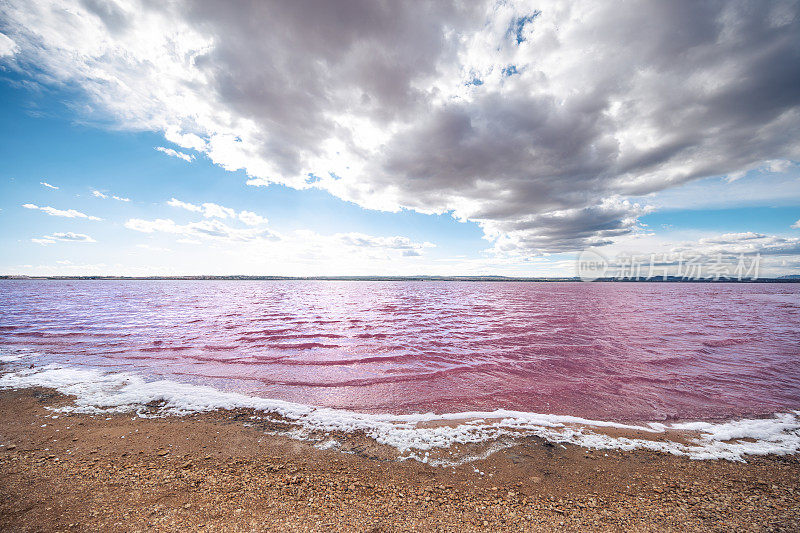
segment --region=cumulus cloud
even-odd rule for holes
[[[383,3],[364,1],[240,2],[235,10],[225,3],[192,2],[108,4],[47,0],[11,0],[2,9],[20,58],[42,70],[47,78],[82,86],[93,108],[116,117],[124,127],[159,131],[179,147],[200,151],[226,170],[245,169],[250,185],[284,184],[296,188],[316,187],[368,208],[443,213],[479,223],[496,250],[514,248],[520,253],[558,252],[605,243],[636,231],[635,220],[644,208],[623,199],[657,192],[704,176],[731,175],[775,161],[800,160],[800,7],[793,1],[757,2],[634,1],[621,10],[617,4],[575,0]],[[162,152],[191,162],[193,156],[159,146]]]
[[[60,188],[57,186],[55,186],[43,181],[39,183],[41,184],[39,185],[52,189],[57,190]]]
[[[155,148],[156,150],[161,152],[169,156],[181,159],[187,162],[191,162],[194,160],[195,156],[169,148],[165,147],[159,147],[161,146]]]
[[[799,220],[795,222],[791,227],[796,229],[800,229],[800,220]]]
[[[63,210],[58,209],[48,206],[39,206],[30,203],[22,204],[23,208],[43,211],[49,215],[70,218],[82,218],[97,221],[103,220],[101,218],[89,215],[73,209]]]
[[[70,232],[55,232],[50,235],[46,235],[39,238],[32,238],[31,241],[40,244],[45,245],[52,244],[59,241],[64,242],[93,243],[97,242],[93,238],[88,235]]]
[[[609,198],[596,205],[579,208],[559,210],[503,221],[491,221],[482,223],[488,238],[496,242],[491,251],[500,254],[518,254],[532,251],[540,253],[561,252],[607,245],[612,243],[614,238],[631,233],[639,229],[637,217],[650,209],[618,198]]]

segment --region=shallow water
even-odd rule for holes
[[[764,415],[800,408],[800,285],[748,284],[598,283],[232,281],[15,281],[0,281],[0,352],[37,354],[36,365],[47,363],[133,372],[149,378],[161,377],[274,399],[367,412],[410,413],[509,410],[570,415],[607,420],[658,420],[724,418]]]

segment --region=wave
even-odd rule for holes
[[[722,422],[653,423],[636,425],[571,416],[514,411],[499,409],[491,412],[425,413],[400,415],[392,414],[368,414],[339,409],[319,407],[219,390],[211,387],[164,380],[147,380],[136,374],[125,372],[110,372],[57,365],[35,368],[13,369],[0,376],[0,389],[39,387],[51,388],[75,398],[74,404],[54,409],[58,411],[90,414],[113,413],[137,413],[140,417],[181,416],[218,410],[249,409],[278,416],[294,425],[294,429],[286,434],[295,438],[322,441],[334,434],[361,432],[381,444],[395,448],[401,457],[442,465],[454,464],[453,459],[437,460],[428,457],[428,450],[445,449],[457,444],[486,443],[493,450],[505,439],[535,436],[557,444],[572,444],[592,449],[647,450],[700,459],[724,459],[743,462],[748,455],[793,454],[800,451],[800,411],[779,413],[770,418],[733,420]],[[476,456],[465,456],[459,462],[474,460]]]

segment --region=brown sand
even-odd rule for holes
[[[182,418],[143,419],[131,416],[55,415],[45,408],[68,404],[70,399],[42,388],[0,392],[0,529],[15,531],[98,530],[125,531],[156,530],[186,531],[195,530],[251,531],[256,530],[421,530],[465,531],[480,530],[800,530],[800,456],[753,458],[746,464],[723,461],[699,461],[648,452],[590,452],[575,446],[554,445],[530,438],[482,460],[452,468],[433,467],[414,461],[397,462],[389,452],[364,437],[349,436],[342,451],[320,450],[306,443],[267,433],[275,424],[251,419],[253,412],[219,412]]]

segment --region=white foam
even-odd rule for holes
[[[24,358],[35,357],[39,355],[38,353],[28,349],[17,349],[10,353],[0,353],[0,363],[10,363],[19,361]]]
[[[778,414],[768,419],[737,420],[721,423],[697,422],[667,425],[661,424],[633,425],[568,416],[501,410],[490,412],[451,413],[438,415],[432,413],[401,415],[360,413],[344,410],[318,407],[221,391],[210,387],[180,383],[166,380],[150,381],[132,373],[107,373],[96,370],[49,365],[41,368],[16,370],[0,376],[0,388],[49,387],[76,398],[73,405],[62,407],[60,411],[85,413],[134,412],[143,417],[173,415],[178,416],[221,409],[247,408],[277,414],[296,423],[297,428],[288,434],[294,437],[319,439],[319,435],[334,432],[362,432],[379,443],[393,447],[406,457],[428,462],[428,455],[416,453],[459,444],[495,442],[504,437],[537,436],[555,443],[569,443],[589,448],[629,450],[644,449],[701,459],[723,459],[742,461],[746,455],[791,454],[800,452],[800,411]],[[597,429],[614,428],[652,434],[660,440],[607,435]],[[686,444],[669,440],[665,432],[671,430],[691,432]],[[453,461],[431,461],[432,464],[453,465]],[[158,403],[157,415],[146,404]],[[458,462],[472,460],[468,456]]]

